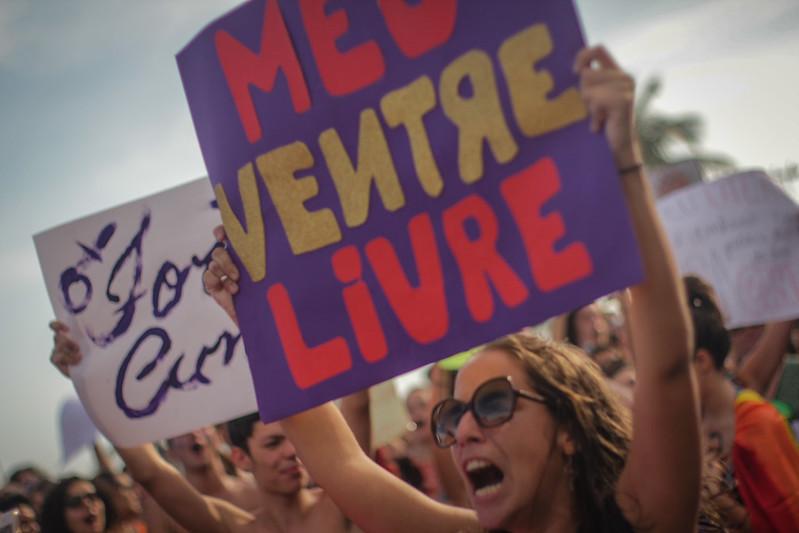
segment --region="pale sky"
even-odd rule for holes
[[[35,233],[206,175],[173,56],[207,23],[239,3],[231,0],[58,0],[0,0],[0,214],[3,230],[0,236],[0,337],[5,343],[0,359],[0,466],[6,473],[30,461],[54,476],[62,474],[58,413],[63,400],[74,395],[72,387],[48,362],[53,342],[46,323],[54,316],[44,288],[32,238]],[[654,73],[663,79],[663,91],[653,107],[674,114],[697,112],[705,119],[704,149],[731,156],[741,168],[772,168],[799,161],[799,1],[785,0],[576,0],[589,43],[603,43],[639,81]],[[80,462],[68,465],[69,470],[87,468]]]

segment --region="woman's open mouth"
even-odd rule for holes
[[[478,459],[473,459],[466,463],[465,467],[465,471],[474,491],[474,495],[478,497],[490,494],[497,491],[500,487],[504,479],[504,473],[496,466],[484,460]]]

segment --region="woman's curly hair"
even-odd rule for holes
[[[484,348],[504,351],[521,362],[535,391],[546,398],[546,405],[557,422],[567,428],[576,444],[576,451],[571,459],[572,481],[581,530],[605,532],[633,531],[616,504],[616,488],[628,454],[632,431],[630,412],[619,403],[614,392],[609,388],[598,366],[583,351],[565,343],[558,343],[524,333],[516,333],[491,342]]]

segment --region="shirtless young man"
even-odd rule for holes
[[[225,533],[349,533],[350,521],[323,490],[307,488],[307,473],[297,457],[294,447],[288,440],[279,422],[266,424],[257,419],[251,422],[251,434],[244,439],[246,447],[234,447],[233,457],[238,467],[252,472],[258,491],[260,507],[256,512],[249,512],[227,501],[202,494],[172,465],[160,456],[152,444],[128,448],[116,447],[117,451],[125,463],[131,476],[142,485],[158,504],[183,527],[190,532]],[[69,330],[65,324],[57,321],[50,324],[54,332],[54,348],[51,360],[65,375],[69,376],[70,366],[78,364],[82,358],[79,346],[69,335]]]

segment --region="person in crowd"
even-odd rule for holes
[[[109,501],[115,511],[116,519],[115,523],[110,524],[112,530],[116,533],[147,533],[147,528],[143,518],[143,506],[133,479],[127,474],[123,472],[115,474],[110,472],[102,472],[93,478],[92,482],[100,493],[105,494],[105,499]]]
[[[8,479],[11,483],[18,483],[29,489],[33,487],[38,482],[43,479],[49,479],[46,474],[36,467],[32,465],[27,465],[16,469],[11,474]]]
[[[614,358],[620,357],[632,365],[634,358],[629,341],[629,335],[625,316],[626,298],[623,292],[609,297],[605,297],[555,318],[549,325],[549,337],[558,341],[568,342],[579,347],[591,355],[598,353],[609,355],[612,350]]]
[[[607,377],[611,377],[614,368],[625,361],[624,359],[616,348],[611,345],[600,345],[588,352],[591,359],[595,361],[602,371]]]
[[[634,367],[622,359],[618,359],[604,369],[605,373],[608,378],[622,387],[629,389],[631,392],[634,388],[635,380],[635,372]]]
[[[35,466],[27,465],[16,469],[9,477],[9,482],[21,485],[28,491],[32,490],[39,481],[50,478]]]
[[[0,514],[10,512],[16,510],[18,518],[17,519],[18,530],[13,533],[38,533],[40,529],[36,514],[29,499],[22,494],[11,492],[0,494]]]
[[[737,328],[730,332],[731,348],[724,364],[740,385],[753,390],[766,397],[772,398],[781,376],[785,355],[795,349],[791,341],[792,320],[786,320],[762,325]]]
[[[410,390],[406,396],[406,409],[410,419],[407,432],[400,438],[381,447],[376,458],[379,464],[405,481],[434,499],[454,505],[469,506],[462,484],[449,454],[434,445],[430,424],[434,388],[429,385]],[[440,374],[440,369],[434,364],[430,370],[431,377]]]
[[[730,378],[724,363],[730,349],[730,338],[712,289],[705,281],[695,276],[686,276],[683,281],[694,324],[695,338],[694,363],[698,377],[705,439],[715,462],[727,472],[726,483],[721,486],[716,496],[724,502],[719,506],[732,530],[785,533],[799,531],[799,451],[788,426],[778,411],[755,390],[739,388]]]
[[[600,346],[606,346],[611,344],[611,323],[596,301],[567,314],[565,322],[565,340],[589,352]]]
[[[310,512],[306,516],[307,521],[304,525],[308,530],[337,531],[342,527],[348,528],[348,521],[320,489],[308,490],[309,482],[307,473],[296,455],[294,448],[277,422],[266,424],[261,421],[257,412],[227,422],[228,436],[232,445],[232,456],[235,464],[247,472],[251,472],[261,487],[271,487],[262,498],[263,505],[268,508],[284,508],[289,509],[301,503],[300,499],[305,499],[305,505],[314,504],[318,505],[315,518]],[[323,527],[324,520],[335,519],[329,525]]]
[[[42,515],[41,514],[44,501],[51,490],[55,487],[55,483],[50,478],[45,478],[38,481],[29,492],[28,495],[32,505],[38,516]]]
[[[222,460],[209,434],[210,430],[216,433],[216,428],[210,427],[201,429],[175,437],[167,439],[167,455],[181,470],[188,481],[193,486],[201,493],[228,501],[239,507],[248,511],[256,511],[260,506],[260,499],[256,485],[252,479],[228,474],[225,470]]]
[[[147,528],[147,533],[190,533],[182,527],[164,511],[152,497],[142,488],[140,497],[143,509],[142,518]]]
[[[33,490],[40,481],[49,479],[44,473],[37,468],[31,465],[24,465],[14,470],[8,478],[7,482],[4,486],[0,487],[0,494],[9,493],[23,494],[28,498]]]
[[[636,398],[632,424],[595,365],[582,350],[519,333],[491,342],[460,369],[455,380],[454,397],[436,405],[431,419],[437,445],[449,448],[475,510],[444,505],[423,495],[371,461],[361,450],[335,407],[329,403],[282,420],[282,427],[315,480],[364,531],[385,533],[466,532],[501,529],[513,533],[536,531],[636,531],[659,532],[692,531],[697,523],[701,470],[699,417],[691,355],[691,326],[676,270],[643,173],[632,117],[634,84],[601,46],[580,51],[575,64],[592,131],[603,130],[611,146],[643,258],[645,281],[630,288],[630,332],[636,358]],[[218,247],[204,277],[205,288],[236,321],[232,295],[238,292],[239,272],[227,251]],[[219,240],[225,239],[223,229],[214,230]]]
[[[405,445],[405,454],[412,468],[417,469],[421,484],[418,488],[434,499],[445,501],[446,497],[439,475],[434,455],[435,451],[430,428],[431,400],[431,391],[428,387],[412,389],[406,396],[406,408],[412,424],[403,438]]]
[[[613,346],[606,345],[597,347],[589,355],[597,364],[602,372],[610,381],[627,389],[631,392],[635,382],[635,370],[633,365],[622,356],[618,349]]]
[[[634,355],[630,346],[628,326],[626,315],[628,312],[628,304],[626,292],[615,293],[612,298],[608,300],[608,305],[609,309],[606,315],[610,324],[610,332],[611,344],[624,360],[632,364],[634,360]]]
[[[9,482],[0,491],[0,493],[11,492],[22,494],[28,498],[37,516],[41,514],[42,505],[45,498],[54,485],[53,481],[40,469],[31,465],[27,465],[18,468],[13,472],[9,478]]]
[[[228,431],[232,443],[232,457],[238,467],[252,474],[259,491],[260,505],[257,511],[251,513],[225,500],[203,495],[185,479],[175,467],[161,456],[152,444],[128,448],[115,447],[130,474],[152,497],[155,502],[181,526],[190,532],[219,532],[236,533],[259,532],[292,532],[349,533],[351,522],[323,490],[309,489],[307,472],[297,458],[293,445],[286,436],[279,422],[264,424],[255,413],[243,423],[249,428],[249,435],[234,428],[243,422],[239,419],[230,423]],[[80,347],[69,335],[69,328],[61,322],[55,321],[50,325],[54,332],[54,348],[50,360],[68,377],[70,373],[70,366],[77,364],[83,359]],[[361,394],[354,394],[342,399],[342,410],[353,423],[363,414]],[[362,435],[368,423],[362,423],[354,431]],[[363,441],[354,441],[361,451]]]
[[[99,442],[95,442],[93,447],[97,461],[99,472],[93,481],[100,491],[107,495],[118,510],[118,514],[122,515],[123,529],[143,531],[150,533],[188,533],[174,522],[152,499],[143,488],[130,477],[124,469],[119,474],[114,468],[110,457],[105,449]],[[133,486],[133,491],[128,489]]]
[[[111,525],[117,522],[114,510],[109,500],[104,497],[89,480],[78,477],[69,477],[58,481],[46,498],[43,505],[40,524],[42,533],[97,533],[112,532]]]
[[[425,492],[425,481],[420,470],[414,465],[407,455],[405,441],[400,437],[378,447],[375,451],[374,459],[379,465],[415,488],[421,491]]]
[[[206,432],[211,444],[221,459],[225,472],[229,475],[237,477],[241,477],[249,479],[241,470],[236,467],[231,458],[231,451],[227,434],[227,422],[223,422],[206,428]]]

